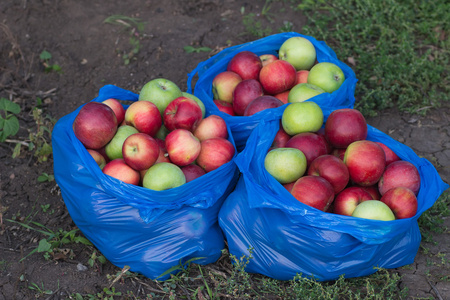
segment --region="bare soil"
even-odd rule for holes
[[[156,1],[92,1],[44,0],[32,1],[2,0],[0,6],[0,96],[12,100],[21,106],[19,133],[11,139],[25,141],[30,133],[39,132],[32,114],[37,98],[42,99],[43,116],[49,115],[56,120],[96,97],[99,90],[104,84],[112,84],[138,93],[141,87],[153,78],[164,77],[177,83],[182,90],[186,90],[187,75],[200,63],[224,48],[257,39],[245,31],[242,12],[260,14],[265,1],[218,0]],[[41,163],[25,146],[18,158],[12,158],[15,142],[0,143],[0,299],[31,299],[38,297],[49,299],[66,299],[75,292],[86,295],[99,293],[109,285],[108,275],[115,274],[121,270],[108,262],[83,270],[76,268],[80,263],[86,267],[93,249],[80,244],[69,244],[65,250],[46,260],[41,253],[36,253],[18,262],[37,246],[43,234],[6,220],[27,221],[31,220],[55,231],[59,229],[70,231],[76,227],[67,211],[55,181],[38,183],[37,179],[42,173],[53,174],[53,159]],[[444,108],[430,110],[426,116],[411,115],[392,110],[380,112],[378,117],[368,119],[368,123],[407,145],[434,164],[444,181],[450,183],[450,108],[448,104]],[[401,287],[408,287],[410,299],[450,299],[450,238],[448,229],[442,233],[433,235],[436,243],[423,243],[412,265],[394,270],[402,276]],[[110,15],[121,15],[138,18],[145,22],[144,30],[136,36],[142,46],[127,65],[122,54],[132,52],[129,30],[122,26],[103,23]],[[300,32],[307,19],[302,14],[289,8],[288,4],[276,2],[271,9],[273,23],[268,23],[275,34],[285,21],[293,22],[293,31]],[[116,290],[143,295],[151,292],[150,288],[159,289],[150,281],[139,285],[120,280],[115,286]],[[39,56],[44,49],[53,55],[48,63],[60,66],[62,72],[45,72],[45,66]],[[210,47],[212,51],[187,53],[182,47],[189,45],[196,47]],[[29,288],[33,283],[55,293],[49,296]],[[215,266],[219,269],[226,264],[222,258]],[[450,228],[450,219],[446,218],[442,226]],[[45,137],[50,141],[48,132]]]

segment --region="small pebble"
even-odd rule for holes
[[[81,272],[83,272],[89,269],[87,268],[89,267],[87,267],[80,263],[78,263],[77,266],[77,270]]]

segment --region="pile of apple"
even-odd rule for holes
[[[170,80],[159,78],[150,81],[143,87],[139,95],[139,100],[125,108],[119,100],[111,98],[101,102],[89,102],[82,107],[74,120],[73,127],[74,133],[101,168],[103,173],[130,184],[139,185],[152,190],[160,191],[180,186],[218,168],[232,159],[235,153],[234,145],[228,140],[228,132],[226,123],[220,116],[212,115],[205,117],[204,106],[197,97],[183,92]]]
[[[227,65],[227,70],[217,74],[212,81],[213,100],[219,110],[233,116],[250,116],[265,109],[278,107],[287,103],[301,102],[323,93],[331,93],[337,90],[345,80],[345,75],[338,65],[328,62],[317,62],[315,46],[307,39],[302,37],[292,37],[283,42],[278,51],[279,55],[269,54],[258,55],[250,51],[242,51],[233,56]]]
[[[368,127],[364,117],[357,109],[337,109],[331,113],[323,126],[323,113],[320,107],[312,101],[289,104],[283,114],[280,127],[264,160],[265,169],[293,195],[298,201],[325,212],[368,219],[387,221],[412,217],[416,214],[418,205],[417,196],[420,186],[420,176],[416,167],[411,163],[401,159],[384,143],[367,140]]]

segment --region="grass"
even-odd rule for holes
[[[375,1],[367,0],[306,1],[290,0],[291,7],[308,18],[308,24],[300,29],[293,28],[292,23],[284,21],[278,32],[291,31],[296,30],[301,33],[326,42],[336,53],[339,59],[353,68],[359,81],[356,88],[356,106],[365,116],[374,116],[383,110],[394,107],[404,112],[425,114],[428,109],[440,107],[442,103],[449,101],[449,45],[450,3],[444,0],[430,1],[406,0],[402,1],[394,0]],[[244,34],[259,38],[275,33],[271,10],[271,2],[282,2],[266,0],[260,14],[250,13],[243,16]]]
[[[449,41],[448,37],[450,16],[448,12],[450,8],[449,2],[444,0],[426,1],[406,0],[402,1],[394,0],[376,1],[364,0],[352,1],[339,0],[335,1],[305,1],[297,6],[308,18],[309,24],[303,28],[303,33],[324,41],[335,50],[339,59],[345,62],[351,57],[356,63],[352,66],[359,80],[356,90],[356,107],[366,115],[374,115],[386,108],[396,107],[403,111],[414,113],[425,113],[429,108],[438,107],[444,102],[449,102]]]

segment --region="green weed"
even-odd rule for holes
[[[5,98],[0,98],[0,142],[5,142],[8,137],[16,135],[19,130],[19,122],[16,115],[20,113],[21,109],[19,105]]]
[[[186,46],[182,48],[184,49],[186,53],[194,53],[207,52],[211,52],[212,50],[211,48],[207,47],[196,47],[198,48],[191,46]]]
[[[438,244],[433,238],[433,233],[441,234],[447,231],[449,228],[442,226],[445,217],[448,217],[450,214],[450,191],[447,190],[439,197],[431,208],[426,211],[419,217],[418,221],[419,227],[421,231],[422,237],[424,242],[429,243]]]
[[[131,61],[136,59],[135,55],[136,56],[139,52],[141,47],[140,39],[142,35],[144,28],[145,23],[140,20],[139,18],[135,18],[122,15],[112,15],[105,19],[104,23],[116,25],[121,26],[124,30],[128,32],[129,38],[129,44],[132,48],[129,50],[118,50],[121,55],[125,65],[128,65]]]
[[[15,223],[23,227],[37,232],[42,234],[47,237],[41,239],[37,247],[20,260],[20,262],[24,260],[29,256],[36,252],[43,253],[44,259],[49,260],[62,246],[76,243],[76,244],[80,243],[88,246],[92,246],[92,243],[84,237],[77,235],[78,229],[74,229],[70,231],[66,231],[61,229],[54,231],[41,224],[37,222],[31,221],[28,223],[24,223],[13,220],[8,219],[7,221]],[[69,255],[73,255],[72,254],[69,250]],[[32,225],[37,226],[33,227]]]
[[[338,0],[334,1],[303,1],[296,6],[308,17],[309,24],[303,28],[303,34],[314,36],[317,40],[324,40],[336,51],[338,58],[345,62],[350,58],[355,61],[353,67],[359,81],[356,90],[357,101],[355,107],[367,115],[376,115],[378,111],[391,107],[397,107],[402,111],[425,114],[429,108],[439,107],[442,102],[449,101],[449,45],[450,41],[447,37],[450,23],[448,12],[450,8],[448,1],[440,0],[431,2],[410,0],[402,1],[393,0],[379,1],[361,0],[355,1]]]
[[[50,61],[52,57],[51,53],[45,50],[43,50],[40,55],[39,57],[44,67],[45,72],[48,73],[53,71],[59,73],[63,72],[62,71],[62,69],[59,65],[50,63]]]
[[[54,175],[43,172],[39,177],[38,175],[37,181],[40,182],[49,182],[54,181]]]
[[[31,290],[34,290],[36,293],[35,297],[38,298],[45,295],[52,295],[53,293],[53,291],[45,288],[43,282],[41,282],[41,286],[40,286],[37,284],[32,282],[30,286],[27,287]]]

